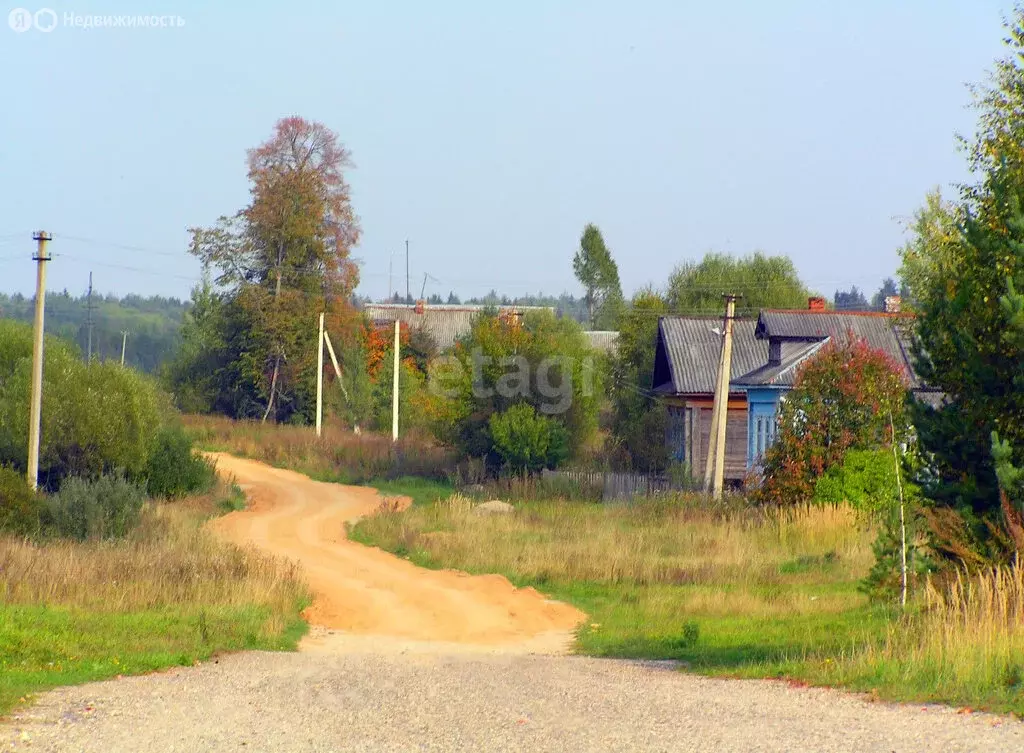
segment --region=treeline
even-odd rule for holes
[[[586,301],[567,292],[557,296],[542,293],[509,296],[492,289],[487,295],[463,299],[452,290],[446,297],[434,292],[423,299],[430,305],[516,306],[533,307],[545,307],[554,309],[556,316],[569,318],[585,325],[589,319]],[[412,304],[416,301],[395,292],[390,298],[381,299],[380,303]]]
[[[146,373],[156,373],[162,365],[174,355],[180,344],[180,331],[189,302],[160,296],[143,297],[138,295],[115,296],[94,294],[92,298],[93,312],[92,355],[96,361],[120,360],[124,332],[128,332],[125,364]],[[89,338],[88,323],[88,295],[74,296],[65,291],[47,293],[45,327],[47,333],[76,344],[84,356],[88,350]],[[18,294],[0,294],[0,318],[32,323],[34,316],[35,299]]]

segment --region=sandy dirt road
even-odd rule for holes
[[[250,751],[273,753],[393,751],[611,751],[791,751],[878,752],[1024,751],[1024,726],[1014,720],[941,708],[873,703],[838,691],[794,688],[779,682],[717,680],[681,673],[668,664],[604,660],[564,655],[571,629],[583,615],[528,589],[516,590],[504,578],[422,570],[399,558],[345,541],[343,522],[375,511],[381,502],[373,491],[312,482],[304,476],[221,455],[219,468],[234,475],[250,496],[250,509],[220,518],[212,525],[220,536],[300,561],[316,598],[307,615],[313,627],[297,653],[243,652],[193,667],[51,691],[0,725],[0,750],[64,753],[140,753]]]
[[[551,601],[532,589],[516,589],[502,576],[473,576],[451,571],[428,571],[387,553],[346,540],[345,523],[377,511],[382,501],[376,490],[316,482],[300,474],[217,453],[218,471],[234,476],[249,498],[248,509],[231,513],[212,522],[214,532],[240,545],[252,545],[300,563],[315,598],[305,616],[314,628],[312,640],[322,640],[326,630],[342,631],[346,634],[387,636],[417,640],[527,648],[565,646],[583,614],[567,604]]]

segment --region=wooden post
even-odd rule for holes
[[[711,421],[709,429],[709,440],[705,462],[704,482],[703,487],[705,493],[711,493],[714,475],[714,462],[717,455],[716,447],[718,420],[721,407],[722,371],[724,360],[720,355],[719,365],[716,378],[714,400]],[[701,430],[703,409],[700,409],[699,415],[701,419],[698,423],[698,432]],[[700,437],[698,433],[697,442],[698,452],[700,447]],[[724,330],[722,336],[723,340],[722,351],[724,357]]]
[[[400,323],[396,318],[395,325],[393,389],[393,415],[392,430],[393,442],[398,440],[399,424],[399,381],[400,359]]]
[[[724,469],[726,454],[726,438],[728,411],[729,384],[731,376],[731,363],[733,332],[733,326],[735,315],[735,304],[737,296],[733,295],[726,295],[726,315],[722,362],[722,377],[721,406],[718,416],[715,471],[713,495],[715,499],[721,499],[724,487]]]
[[[324,320],[325,316],[322,311],[319,316],[318,342],[317,349],[317,381],[316,404],[316,433],[317,437],[321,437],[322,427],[323,399],[323,360],[324,338]]]
[[[40,445],[42,384],[44,353],[44,325],[46,264],[50,259],[46,251],[46,243],[53,237],[42,230],[33,234],[33,239],[37,241],[37,254],[33,259],[37,261],[37,282],[35,306],[32,375],[30,407],[30,416],[27,479],[32,489],[36,490],[38,486],[38,468]]]

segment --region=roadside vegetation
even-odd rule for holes
[[[191,663],[228,649],[293,647],[303,628],[299,615],[307,599],[302,581],[292,567],[214,540],[201,526],[207,518],[245,504],[239,489],[216,477],[213,466],[196,452],[167,396],[150,377],[115,364],[85,363],[73,346],[49,336],[46,341],[39,490],[33,492],[26,479],[31,328],[27,325],[0,321],[0,714],[40,689]]]
[[[524,503],[509,515],[479,515],[466,497],[455,496],[445,501],[400,512],[388,509],[358,522],[350,535],[359,542],[384,548],[423,566],[503,574],[520,586],[531,586],[585,610],[589,619],[578,630],[577,651],[597,656],[681,660],[690,671],[730,677],[775,678],[851,688],[885,699],[941,702],[1024,714],[1021,620],[1024,612],[1021,568],[962,576],[950,583],[932,582],[905,616],[892,605],[870,599],[861,584],[872,568],[874,527],[864,515],[845,505],[751,508],[740,502],[712,509],[700,498],[679,497],[608,506],[561,501]]]
[[[0,534],[0,715],[35,693],[53,687],[192,664],[220,652],[253,648],[277,650],[294,648],[305,627],[299,615],[308,598],[295,566],[220,542],[200,526],[205,519],[222,512],[236,494],[228,485],[220,484],[210,492],[169,503],[147,503],[138,513],[138,522],[124,537],[114,539],[26,538]]]

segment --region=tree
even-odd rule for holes
[[[669,456],[665,445],[666,415],[664,405],[651,393],[659,317],[668,314],[668,307],[663,295],[649,288],[639,291],[633,298],[630,306],[622,315],[616,351],[610,360],[609,393],[613,405],[612,426],[613,447],[612,458],[616,465],[627,469],[651,472],[663,471],[667,466]]]
[[[573,259],[573,265],[576,277],[584,287],[587,308],[588,324],[591,329],[615,329],[623,300],[618,268],[607,247],[600,231],[594,224],[588,224],[581,235],[580,246]]]
[[[870,310],[870,305],[862,292],[854,285],[847,291],[837,290],[834,296],[834,305],[836,310],[843,311],[863,311]]]
[[[770,256],[757,252],[750,256],[739,258],[717,253],[709,253],[698,263],[688,262],[676,267],[669,280],[667,298],[669,309],[680,314],[722,314],[724,309],[722,296],[728,292],[743,295],[737,305],[738,315],[755,315],[763,308],[793,309],[805,309],[810,293],[801,281],[791,260],[784,256]]]
[[[569,452],[577,455],[596,431],[598,398],[601,393],[600,375],[579,324],[569,319],[559,319],[547,311],[529,311],[522,318],[493,311],[480,314],[473,323],[471,332],[457,343],[451,355],[437,360],[432,366],[430,377],[432,392],[446,396],[448,406],[431,406],[442,419],[439,424],[448,428],[449,433],[440,437],[455,444],[468,455],[487,459],[493,467],[507,460],[497,449],[490,422],[493,415],[503,413],[514,406],[524,404],[560,425],[566,433]]]
[[[1014,494],[999,486],[1024,460],[1024,374],[1018,323],[1019,290],[1024,289],[1024,119],[1021,107],[1024,102],[1024,9],[1018,9],[1006,26],[1010,56],[999,62],[988,84],[973,89],[980,120],[973,141],[964,140],[971,168],[979,178],[977,183],[961,186],[956,202],[943,203],[935,193],[917,216],[916,232],[903,251],[903,278],[910,288],[918,318],[915,357],[918,372],[926,382],[943,390],[947,399],[938,409],[915,405],[913,418],[928,462],[922,481],[935,551],[952,561],[980,563],[1004,561],[1018,547],[1013,508],[1003,506]]]
[[[256,403],[262,405],[262,417],[288,418],[297,413],[307,419],[311,417],[313,385],[315,381],[316,316],[326,311],[331,332],[353,338],[359,326],[351,301],[358,274],[349,252],[359,239],[359,226],[352,207],[344,171],[349,165],[349,153],[326,126],[294,117],[278,121],[271,139],[247,153],[251,203],[232,217],[222,217],[214,228],[193,228],[190,251],[218,273],[215,281],[226,293],[230,369],[236,378],[228,387],[245,391],[244,399],[234,401],[237,415],[249,415]]]
[[[533,406],[527,403],[517,403],[502,413],[493,413],[489,419],[489,428],[495,451],[503,460],[509,469],[518,472],[537,472],[547,468],[556,468],[569,454],[569,436],[565,426],[550,417],[539,414]]]
[[[813,358],[800,367],[793,388],[785,397],[780,411],[777,440],[766,453],[763,462],[763,481],[757,492],[758,498],[765,502],[787,504],[809,501],[813,497],[816,481],[831,469],[842,465],[846,454],[850,449],[871,450],[891,445],[890,418],[902,429],[897,439],[905,439],[904,407],[907,385],[903,369],[884,352],[870,348],[865,341],[852,338],[845,344],[828,344]]]

